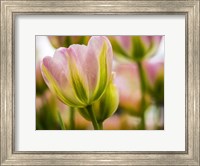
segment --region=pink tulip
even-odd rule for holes
[[[158,78],[159,79],[163,79],[164,75],[164,62],[162,61],[158,61],[160,62],[144,62],[144,70],[146,71],[148,80],[149,80],[149,83],[151,87],[155,86],[155,84]]]
[[[100,36],[100,37],[95,36],[90,38],[87,46],[83,45],[74,44],[67,48],[60,48],[56,50],[53,57],[45,57],[41,64],[41,70],[45,81],[48,86],[52,92],[56,94],[61,101],[70,106],[75,107],[84,107],[90,105],[101,97],[106,89],[111,78],[112,62],[113,53],[112,52],[112,47],[108,39],[105,37]]]
[[[104,130],[120,130],[121,128],[121,121],[120,116],[116,115],[114,115],[112,116],[106,120],[105,119],[104,126]]]
[[[137,65],[133,64],[121,64],[116,67],[116,77],[115,82],[119,90],[120,101],[119,106],[123,109],[127,111],[129,113],[133,115],[140,115],[141,108],[141,104],[142,94],[140,86],[141,86],[140,79],[138,71]],[[148,106],[149,100],[149,98],[147,94],[145,98]]]
[[[156,52],[160,44],[162,37],[163,36],[112,36],[114,37],[110,37],[113,48],[113,50],[116,54],[117,55],[131,59],[138,62],[138,61],[142,61],[143,59],[148,58],[154,55]]]
[[[146,73],[146,75],[148,82],[149,86],[149,90],[152,96],[157,104],[162,105],[164,104],[164,62],[162,61],[158,62],[153,62],[155,63],[149,62],[144,62],[144,69]]]

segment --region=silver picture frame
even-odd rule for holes
[[[1,131],[0,142],[0,165],[85,165],[200,165],[200,159],[199,120],[199,106],[200,64],[200,56],[199,52],[200,48],[199,37],[200,26],[199,17],[200,6],[199,0],[180,1],[178,0],[167,0],[153,1],[149,0],[139,1],[135,0],[119,1],[108,1],[104,0],[100,1],[86,1],[82,0],[76,1],[57,1],[39,0],[35,1],[31,0],[1,0],[1,45],[0,50],[1,84],[1,101],[0,105],[1,109],[0,118],[0,127]],[[142,15],[146,14],[151,15],[184,15],[185,19],[186,31],[185,35],[186,43],[185,53],[186,57],[185,90],[186,127],[185,125],[186,136],[185,143],[186,147],[184,152],[175,151],[171,152],[99,152],[21,152],[15,151],[15,108],[16,101],[15,96],[16,91],[15,82],[15,25],[15,20],[16,16],[21,14],[25,15],[46,14],[56,15],[59,14],[81,14],[94,15],[92,14],[108,15],[112,14],[117,15]]]

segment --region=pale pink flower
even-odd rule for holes
[[[115,82],[119,90],[119,94],[120,98],[119,106],[124,110],[128,112],[133,115],[140,115],[141,107],[141,101],[142,97],[140,77],[138,71],[137,65],[135,64],[130,63],[128,64],[121,64],[117,66],[115,70],[116,74],[116,77]],[[148,106],[149,100],[149,99],[148,95],[145,95],[145,99]]]
[[[151,95],[154,101],[159,105],[163,105],[164,103],[164,62],[162,61],[158,62],[144,62],[143,66],[146,73],[146,75],[148,82],[149,88],[148,88]]]
[[[112,36],[110,38],[113,48],[113,50],[116,54],[117,55],[136,61],[141,61],[146,58],[152,57],[157,51],[159,47],[160,43],[162,39],[162,36]]]
[[[84,107],[90,105],[101,97],[106,89],[111,78],[112,68],[112,57],[113,59],[112,47],[109,41],[106,37],[101,36],[99,37],[95,36],[90,38],[87,46],[83,45],[74,44],[67,48],[60,48],[55,51],[53,58],[48,56],[44,58],[41,64],[41,70],[45,81],[48,86],[52,92],[56,94],[61,101],[70,106],[75,107]]]

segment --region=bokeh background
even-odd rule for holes
[[[104,130],[141,130],[141,117],[143,116],[145,123],[144,130],[160,130],[164,129],[164,35],[153,52],[151,56],[147,56],[141,60],[142,67],[143,67],[146,80],[148,87],[145,94],[141,91],[141,83],[137,61],[123,55],[123,51],[119,49],[129,50],[130,41],[135,37],[133,36],[107,36],[109,39],[113,48],[114,57],[113,60],[113,71],[116,73],[115,82],[118,88],[120,97],[118,108],[114,115],[104,121]],[[58,100],[49,90],[42,77],[40,69],[40,61],[46,56],[53,56],[55,49],[62,47],[67,47],[73,44],[84,44],[86,45],[91,36],[36,36],[36,130],[61,130],[60,119],[61,117],[65,127],[65,128],[70,130],[70,114],[69,107]],[[79,130],[88,130],[93,129],[91,122],[84,119],[77,110],[74,110],[75,123],[72,129]],[[141,110],[141,102],[143,95],[145,101],[144,116]],[[116,45],[116,41],[120,44],[121,45]],[[136,37],[142,38],[142,36],[138,36]],[[130,40],[128,44],[128,40]]]

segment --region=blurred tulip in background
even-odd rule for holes
[[[57,49],[57,48],[62,47],[68,47],[73,44],[83,44],[87,45],[88,42],[90,37],[88,36],[48,36],[48,38],[53,47]]]
[[[131,115],[138,116],[141,114],[141,103],[142,97],[141,84],[138,69],[137,65],[133,63],[129,63],[125,64],[121,64],[117,65],[115,70],[116,74],[116,77],[115,82],[119,90],[119,94],[120,98],[119,106],[124,110],[131,114]],[[148,95],[149,94],[145,94],[146,105],[147,107],[150,103],[150,99]]]
[[[162,37],[163,36],[112,36],[110,38],[113,48],[113,50],[116,54],[117,55],[121,57],[124,57],[131,60],[136,61],[136,62],[141,61],[147,58],[149,58],[156,54],[156,50],[157,51],[161,41]]]
[[[164,63],[163,61],[160,61],[156,62],[148,62],[144,63],[144,67],[147,77],[149,85],[149,91],[154,100],[157,105],[164,105]]]

